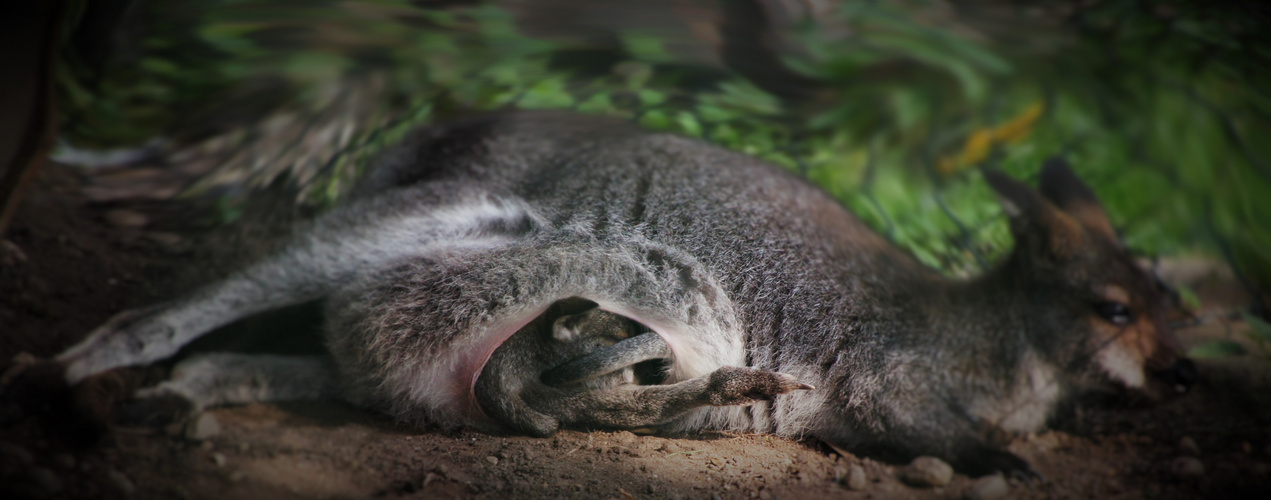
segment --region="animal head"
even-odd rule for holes
[[[1138,265],[1119,240],[1111,222],[1093,192],[1059,159],[1050,159],[1042,170],[1037,191],[999,172],[985,172],[987,181],[1002,198],[1016,246],[1005,270],[1014,292],[1027,301],[1029,338],[1037,348],[1080,386],[1128,388],[1157,399],[1184,392],[1196,379],[1193,362],[1181,356],[1181,347],[1166,320],[1167,300],[1156,280]]]

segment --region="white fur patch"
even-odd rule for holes
[[[1118,342],[1113,341],[1101,346],[1095,356],[1096,362],[1105,373],[1115,380],[1119,381],[1129,388],[1141,388],[1145,386],[1146,378],[1141,364],[1127,348]]]
[[[371,233],[362,238],[353,238],[349,244],[359,245],[363,254],[387,260],[414,255],[427,255],[446,249],[475,249],[496,248],[510,242],[511,238],[500,234],[486,234],[482,232],[483,223],[502,220],[515,220],[525,216],[544,224],[541,216],[522,200],[514,198],[497,198],[489,196],[483,196],[469,201],[433,209],[420,213],[410,213],[396,219],[390,219],[369,229]]]
[[[1038,431],[1043,427],[1062,395],[1062,390],[1056,369],[1029,354],[1023,361],[1019,367],[1023,376],[1018,378],[1008,394],[1000,397],[983,397],[973,402],[968,408],[969,412],[979,420],[990,423],[1005,431],[1022,433]]]

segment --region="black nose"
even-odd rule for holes
[[[1198,373],[1195,365],[1189,358],[1180,358],[1175,363],[1166,373],[1167,380],[1173,385],[1175,392],[1181,394],[1187,392],[1190,387],[1197,381]]]

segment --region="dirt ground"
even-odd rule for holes
[[[913,488],[897,479],[903,464],[885,464],[832,449],[816,441],[799,442],[762,435],[708,433],[685,436],[636,435],[630,432],[562,432],[549,439],[486,435],[470,431],[408,428],[337,401],[217,408],[190,422],[158,428],[121,426],[89,443],[65,437],[55,421],[6,413],[0,421],[0,498],[575,498],[950,498],[967,496],[977,481],[960,475],[941,488]],[[242,222],[215,229],[215,211],[182,202],[114,199],[110,185],[137,185],[132,172],[91,178],[56,165],[44,173],[0,248],[0,365],[22,352],[51,356],[118,311],[167,299],[267,249],[280,233],[266,224]],[[1198,362],[1203,380],[1183,399],[1150,408],[1111,408],[1105,404],[1084,406],[1056,430],[1016,439],[1010,449],[1029,460],[1046,478],[1031,485],[1010,481],[1009,498],[1271,498],[1271,360],[1253,355]],[[1196,289],[1206,307],[1201,325],[1178,332],[1187,346],[1215,338],[1243,339],[1245,325],[1225,314],[1246,301],[1233,281],[1204,261],[1172,261],[1167,275]],[[304,332],[315,327],[311,308],[302,307],[283,316],[248,321],[239,331],[287,329]],[[231,331],[225,340],[206,342],[202,348],[255,348]],[[154,369],[126,371],[130,381],[154,380]],[[855,466],[865,472],[865,482],[848,481]],[[286,208],[263,212],[286,219]],[[286,350],[312,349],[300,341]]]

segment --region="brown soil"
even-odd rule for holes
[[[563,432],[545,439],[402,427],[385,418],[334,401],[212,409],[221,431],[205,440],[187,440],[179,423],[160,429],[119,427],[88,446],[62,436],[57,425],[33,416],[0,421],[0,498],[360,498],[373,497],[464,498],[545,497],[618,498],[893,498],[962,497],[976,481],[960,475],[944,487],[923,489],[906,486],[896,478],[900,467],[840,453],[814,441],[798,442],[762,435],[711,433],[677,437],[639,436],[630,432]],[[164,300],[263,251],[281,234],[252,216],[218,230],[207,212],[187,203],[145,201],[91,203],[82,193],[93,182],[70,170],[52,166],[26,202],[6,240],[0,240],[0,360],[24,351],[39,357],[54,354],[118,311]],[[1028,485],[1011,481],[1013,498],[1271,498],[1271,362],[1263,354],[1199,362],[1203,378],[1191,394],[1175,402],[1148,408],[1116,409],[1086,406],[1056,430],[1016,439],[1010,448],[1030,461],[1047,479]],[[1244,325],[1221,314],[1245,301],[1229,278],[1213,278],[1209,263],[1184,262],[1171,273],[1198,290],[1210,311],[1202,325],[1179,332],[1188,346],[1213,338],[1243,339]],[[1192,477],[1174,470],[1176,460],[1188,453],[1178,445],[1185,436],[1195,442],[1203,472]],[[863,489],[850,490],[844,479],[852,465],[861,465],[868,479]],[[268,330],[302,316],[311,328],[312,314],[292,311],[295,315],[273,320]],[[288,218],[293,211],[275,206],[260,212],[275,220]],[[154,370],[125,371],[130,384],[153,377]],[[228,339],[217,347],[244,347],[246,343]]]

